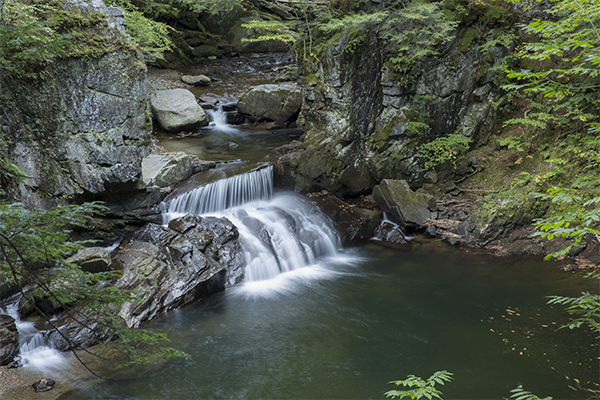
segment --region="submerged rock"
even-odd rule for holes
[[[48,391],[52,389],[56,382],[54,380],[50,379],[46,379],[44,378],[32,384],[33,389],[34,388],[35,392],[43,392]]]
[[[238,105],[238,112],[259,118],[263,118],[275,121],[288,121],[299,112],[302,102],[301,89],[293,85],[284,85],[268,84],[254,87],[243,95],[240,99]]]
[[[208,117],[204,111],[197,102],[193,93],[185,89],[173,89],[171,90],[158,90],[154,92],[150,98],[150,105],[154,116],[157,120],[162,129],[171,132],[179,132],[185,130],[190,130],[202,126],[208,125]]]
[[[426,220],[435,218],[437,213],[430,208],[435,205],[435,201],[431,202],[432,198],[427,198],[423,193],[416,193],[411,190],[407,182],[403,180],[386,180],[382,181],[380,185],[376,186],[373,191],[373,195],[379,206],[394,220],[405,226],[414,227],[421,226]]]

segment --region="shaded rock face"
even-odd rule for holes
[[[111,262],[110,252],[106,249],[101,247],[91,247],[79,250],[76,254],[67,259],[68,262],[79,265],[83,271],[94,273],[101,272],[105,272],[109,270]]]
[[[19,337],[14,318],[7,315],[0,315],[0,366],[9,365],[19,353]]]
[[[13,198],[21,200],[28,207],[48,207],[62,202],[65,196],[91,197],[106,191],[125,192],[130,191],[141,172],[141,159],[149,153],[152,146],[151,136],[151,122],[147,112],[146,91],[146,68],[139,53],[123,47],[94,60],[89,58],[60,60],[46,67],[44,80],[0,80],[0,120],[0,134],[14,141],[8,156],[29,178],[17,189],[11,193]]]
[[[411,73],[412,82],[403,86],[399,83],[389,67],[384,65],[386,56],[375,34],[364,28],[360,34],[364,36],[364,44],[353,52],[343,51],[350,41],[350,37],[342,37],[338,42],[329,44],[320,59],[317,71],[304,71],[303,105],[298,120],[298,126],[304,133],[302,146],[295,152],[282,156],[279,163],[284,170],[283,175],[293,179],[294,190],[301,192],[327,190],[338,196],[353,196],[370,192],[377,183],[384,179],[405,179],[412,188],[420,187],[424,181],[423,160],[415,156],[417,145],[454,133],[467,136],[477,143],[484,128],[492,119],[495,88],[487,68],[498,64],[509,50],[497,47],[484,54],[475,44],[464,51],[456,50],[464,32],[459,31],[457,35],[438,56],[425,59]],[[427,134],[421,137],[410,130],[411,122],[424,121],[428,126]]]
[[[369,239],[374,235],[374,231],[380,222],[382,218],[381,212],[366,208],[354,206],[341,200],[330,194],[321,192],[307,195],[332,221],[335,228],[343,242],[347,244],[355,244],[363,242]]]
[[[223,290],[227,284],[234,284],[242,279],[242,261],[237,228],[224,218],[207,217],[201,218],[190,214],[184,217],[172,220],[167,227],[151,224],[138,231],[128,243],[120,247],[114,264],[123,267],[123,274],[116,285],[123,288],[143,291],[138,296],[140,301],[123,304],[119,314],[126,322],[128,326],[137,327],[141,322],[151,319],[160,313]]]
[[[245,114],[258,118],[262,118],[275,121],[284,122],[289,120],[298,113],[302,104],[302,96],[300,88],[293,85],[286,85],[268,84],[253,87],[241,97],[238,103],[237,108],[239,112]]]
[[[388,215],[392,220],[409,227],[418,227],[423,225],[426,220],[433,219],[437,216],[435,201],[421,193],[416,193],[411,190],[407,182],[402,180],[383,180],[380,185],[376,186],[373,190],[373,195],[377,203]]]
[[[167,131],[172,132],[179,132],[185,130],[190,130],[202,126],[208,125],[208,117],[204,111],[197,102],[193,93],[185,89],[172,89],[170,90],[159,90],[154,92],[150,98],[150,106],[153,114],[162,128]]]

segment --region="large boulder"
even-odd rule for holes
[[[11,363],[18,354],[19,350],[19,337],[14,317],[6,315],[0,315],[0,367]]]
[[[172,89],[168,90],[159,90],[154,92],[150,98],[150,105],[153,114],[162,129],[171,132],[179,132],[185,130],[191,130],[195,128],[208,125],[208,118],[204,111],[197,102],[193,93],[185,89]]]
[[[238,103],[238,112],[245,114],[250,115],[255,117],[284,122],[289,120],[298,113],[302,104],[302,95],[299,87],[292,85],[285,85],[267,84],[254,87],[244,94],[240,99]]]
[[[373,189],[373,195],[377,203],[388,215],[392,220],[400,223],[405,226],[412,227],[417,227],[422,226],[425,221],[429,219],[434,219],[437,215],[435,202],[431,198],[427,198],[423,193],[414,193],[406,181],[402,180],[390,180],[386,179]]]
[[[115,259],[115,265],[123,269],[123,274],[115,286],[138,291],[138,301],[125,303],[122,307],[119,314],[130,327],[136,327],[144,321],[153,318],[162,312],[167,311],[224,289],[227,283],[235,283],[241,279],[242,261],[237,228],[224,218],[207,217],[201,218],[190,214],[170,222],[168,227],[153,224],[149,224],[135,234],[130,241],[121,247]]]
[[[216,163],[212,161],[202,161],[197,156],[188,154],[181,152],[172,152],[174,153],[153,154],[144,158],[142,162],[142,170],[141,185],[145,187],[153,186],[164,187],[178,183],[188,178],[193,174],[205,171],[216,166]]]

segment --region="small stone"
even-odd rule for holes
[[[44,378],[32,384],[32,386],[36,392],[43,392],[51,390],[55,384],[55,381],[50,379],[46,379]]]
[[[210,84],[211,80],[210,78],[204,75],[199,75],[193,76],[189,75],[185,75],[181,77],[181,79],[184,83],[195,86],[207,86]]]

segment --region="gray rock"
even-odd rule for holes
[[[406,181],[402,180],[388,180],[386,179],[373,189],[373,195],[378,205],[390,216],[392,220],[397,221],[406,226],[415,227],[421,226],[428,219],[432,219],[435,215],[430,211],[427,199],[422,194],[413,192]]]
[[[216,163],[211,161],[205,161],[201,160],[196,156],[181,152],[156,154],[145,157],[142,161],[142,176],[140,185],[143,187],[149,187],[153,186],[164,187],[178,183],[188,178],[192,175],[215,167]]]
[[[254,87],[244,94],[240,99],[238,105],[238,111],[245,114],[260,118],[264,118],[276,121],[286,121],[293,117],[299,111],[302,104],[302,96],[300,88],[292,85],[282,85],[268,84]]]
[[[189,75],[185,75],[181,77],[181,79],[184,83],[195,86],[207,86],[210,84],[211,80],[210,78],[204,75],[197,75],[193,76]]]
[[[202,126],[208,125],[208,119],[204,111],[197,102],[193,93],[185,89],[173,89],[169,90],[159,90],[154,92],[150,98],[150,105],[154,116],[163,129],[170,132],[179,132],[185,130],[190,130]]]
[[[15,144],[8,157],[30,178],[12,193],[13,198],[20,200],[29,208],[52,207],[68,196],[83,195],[91,196],[106,192],[129,192],[136,187],[130,184],[136,182],[141,171],[141,160],[151,150],[151,120],[147,113],[146,84],[146,69],[138,52],[123,47],[98,58],[62,59],[50,64],[44,71],[43,86],[34,80],[0,81],[0,90],[5,96],[0,103],[0,135],[12,139]]]
[[[234,283],[241,279],[242,261],[237,229],[227,219],[211,217],[202,218],[190,215],[171,221],[168,227],[149,224],[133,236],[132,240],[123,246],[114,260],[123,267],[123,274],[116,285],[122,288],[137,290],[139,302],[130,302],[123,304],[119,313],[129,327],[137,327],[142,322],[153,318],[160,313],[180,306],[224,289],[228,281]]]
[[[105,272],[110,269],[111,259],[110,253],[107,249],[100,247],[91,247],[89,248],[81,249],[74,255],[67,259],[68,262],[79,265],[83,271],[94,273],[101,272]]]
[[[19,353],[19,337],[14,318],[7,315],[0,315],[0,366],[9,365]]]
[[[382,221],[380,225],[376,228],[374,232],[374,236],[380,240],[392,243],[400,244],[404,244],[408,243],[406,239],[405,234],[400,226],[396,224],[389,221]]]

